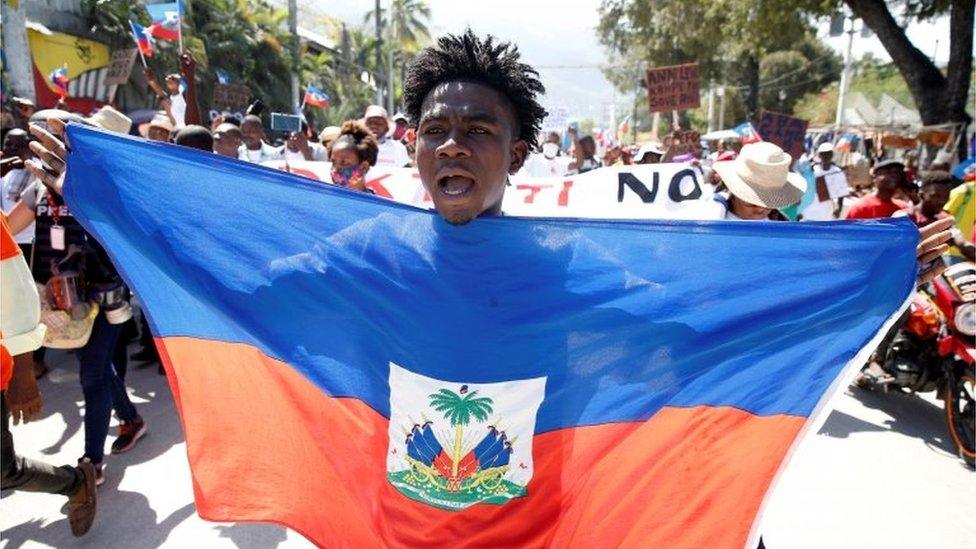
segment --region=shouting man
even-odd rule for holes
[[[418,125],[417,164],[422,182],[442,217],[452,224],[464,224],[481,215],[500,215],[503,195],[510,176],[520,169],[535,141],[546,112],[537,101],[537,95],[545,93],[536,71],[522,62],[517,48],[508,44],[496,44],[491,36],[481,41],[470,29],[460,36],[449,35],[438,40],[438,48],[426,48],[414,62],[404,84],[404,98],[408,114]]]

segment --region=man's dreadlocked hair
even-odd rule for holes
[[[520,62],[520,54],[517,47],[507,42],[496,44],[493,36],[489,35],[483,40],[478,38],[469,27],[462,35],[447,35],[437,39],[437,47],[426,47],[410,66],[403,85],[403,94],[407,113],[415,125],[419,123],[423,101],[434,88],[445,81],[459,80],[472,82],[488,86],[507,98],[514,106],[519,127],[518,138],[525,141],[533,149],[536,145],[536,136],[547,113],[537,101],[536,96],[545,92],[545,88],[539,80],[537,71],[527,64]]]

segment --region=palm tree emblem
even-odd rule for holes
[[[486,421],[493,408],[493,400],[489,397],[478,396],[478,390],[468,392],[466,385],[461,388],[460,394],[447,389],[441,389],[436,393],[429,395],[431,407],[438,412],[442,412],[451,425],[455,427],[455,433],[452,454],[452,476],[457,477],[459,464],[461,460],[463,428],[471,422],[472,418],[480,422]]]

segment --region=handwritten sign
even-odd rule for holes
[[[806,120],[801,119],[778,113],[763,111],[760,116],[757,130],[764,140],[775,144],[791,155],[794,159],[798,159],[804,152],[804,140],[808,124]]]
[[[569,122],[569,109],[565,107],[553,107],[548,113],[543,125],[543,131],[548,132],[562,132],[566,130]]]
[[[233,110],[243,110],[247,108],[250,97],[250,91],[247,86],[240,84],[222,84],[218,83],[214,85],[213,104],[213,108],[221,108]]]
[[[131,74],[137,54],[137,48],[125,48],[127,49],[116,50],[112,52],[109,66],[104,82],[105,86],[120,85],[126,84]]]
[[[652,68],[647,70],[646,79],[650,112],[663,112],[698,108],[700,104],[700,80],[698,63]]]

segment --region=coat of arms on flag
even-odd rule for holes
[[[544,396],[546,377],[493,383],[463,383],[442,381],[411,372],[390,362],[390,400],[389,447],[387,457],[387,478],[392,485],[409,498],[443,509],[459,511],[477,503],[502,504],[527,494],[526,487],[533,474],[532,445],[537,412]]]

